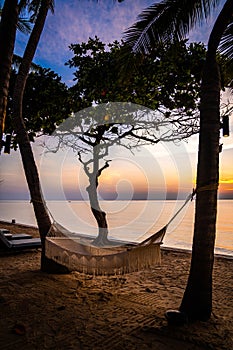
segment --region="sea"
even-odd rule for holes
[[[153,233],[156,232],[169,222],[172,217],[174,216],[184,203],[182,200],[166,200],[162,201],[156,200],[136,200],[126,201],[117,200],[115,201],[100,201],[101,208],[107,213],[107,218],[109,229],[109,237],[115,239],[133,242],[139,242],[145,239]],[[54,220],[70,231],[85,235],[91,235],[96,236],[98,231],[96,223],[90,209],[90,205],[88,201],[47,201],[46,206],[53,220]],[[191,250],[192,244],[194,223],[195,199],[187,204],[169,225],[163,243],[163,247],[175,248],[187,250]],[[218,207],[215,252],[217,254],[233,257],[233,200],[218,200]],[[36,222],[32,205],[29,201],[0,201],[0,220],[10,222],[13,220],[17,223],[25,224],[31,226],[36,226]]]

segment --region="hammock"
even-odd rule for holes
[[[79,271],[87,274],[104,275],[123,274],[141,270],[154,265],[160,265],[161,259],[160,245],[162,244],[164,236],[169,225],[192,198],[195,194],[194,190],[187,198],[183,204],[164,227],[157,232],[152,234],[140,243],[132,243],[110,240],[108,246],[100,247],[92,245],[93,237],[81,235],[71,232],[54,220],[54,221],[45,242],[45,253],[48,258],[66,267],[71,271]]]

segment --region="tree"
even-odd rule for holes
[[[1,85],[0,92],[0,149],[1,151],[2,138],[4,130],[5,124],[8,92],[11,70],[13,55],[16,33],[17,28],[24,33],[30,33],[30,20],[19,16],[27,4],[26,0],[18,1],[13,0],[13,1],[6,0],[2,9],[0,9],[1,20],[0,25],[0,87]]]
[[[33,58],[36,50],[49,8],[52,6],[53,0],[41,0],[28,2],[26,1],[20,1],[19,6],[17,1],[12,2],[7,0],[5,1],[2,13],[0,37],[4,38],[4,44],[2,43],[5,61],[5,71],[2,67],[0,70],[3,75],[2,81],[4,87],[2,96],[1,119],[1,131],[4,122],[6,111],[6,105],[9,83],[16,29],[18,21],[18,13],[22,5],[29,5],[28,10],[29,12],[33,11],[31,18],[35,23],[32,31],[20,66],[15,85],[13,100],[13,116],[12,120],[17,137],[26,177],[41,237],[42,245],[42,250],[41,265],[43,270],[46,266],[45,247],[45,237],[51,226],[51,221],[44,205],[43,198],[40,187],[39,177],[33,154],[22,116],[22,108],[23,96],[27,79]],[[4,34],[8,37],[7,46],[6,44]],[[9,23],[9,28],[6,24]],[[7,31],[9,31],[9,36]]]
[[[228,35],[227,47],[229,51],[225,49],[225,53],[232,52],[232,24],[233,4],[232,0],[227,0],[223,6],[216,20],[209,38],[204,68],[202,74],[200,102],[200,122],[199,145],[197,172],[197,191],[195,217],[191,267],[187,285],[180,308],[191,320],[209,320],[212,310],[212,273],[213,269],[217,206],[217,197],[219,177],[219,140],[220,118],[220,99],[221,79],[219,66],[217,60],[217,50],[222,40]],[[211,11],[219,1],[174,1],[165,0],[151,6],[141,14],[139,21],[126,32],[126,41],[134,51],[147,51],[159,41],[170,41],[184,38],[190,29],[210,15]]]
[[[66,63],[71,67],[78,68],[74,73],[76,83],[71,89],[77,102],[76,110],[91,106],[93,101],[96,103],[119,102],[128,101],[145,106],[152,109],[156,109],[168,116],[172,114],[170,121],[179,115],[185,119],[189,118],[190,125],[193,117],[197,120],[195,117],[199,101],[200,85],[201,74],[200,69],[203,65],[205,54],[205,49],[203,45],[195,43],[188,46],[185,41],[177,42],[172,45],[157,45],[149,55],[142,57],[132,53],[127,53],[132,63],[130,74],[124,75],[120,69],[121,58],[122,52],[125,47],[124,43],[114,42],[106,45],[96,37],[94,39],[90,38],[87,43],[73,44],[69,47],[75,55]]]
[[[58,129],[55,134],[59,138],[55,151],[67,144],[73,148],[83,166],[89,180],[88,193],[92,212],[98,224],[99,234],[94,243],[102,245],[107,244],[108,226],[105,212],[101,209],[98,199],[98,191],[99,178],[102,173],[109,165],[109,160],[106,160],[111,146],[117,144],[130,149],[148,143],[152,144],[161,141],[177,141],[188,137],[198,131],[198,121],[196,113],[199,100],[200,74],[198,69],[202,63],[205,52],[203,45],[195,44],[187,47],[185,42],[165,46],[159,45],[150,56],[145,57],[139,67],[126,78],[122,79],[118,65],[119,58],[124,45],[117,42],[108,45],[108,50],[105,49],[105,45],[97,37],[89,38],[88,43],[74,44],[70,47],[75,56],[67,63],[72,67],[76,66],[77,70],[74,74],[77,82],[71,89],[75,101],[77,101],[76,109],[81,110],[75,119],[71,118],[69,122],[68,130]],[[119,103],[114,104],[113,101],[122,102],[126,100],[152,108],[157,112],[153,113],[151,109],[132,104],[132,108],[137,115],[132,116],[133,111],[130,111],[130,104],[124,107]],[[97,104],[99,108],[92,108],[82,111],[84,107],[92,105],[93,101]],[[178,72],[182,72],[182,77],[177,81]],[[137,59],[133,54],[131,59]],[[145,117],[151,113],[151,117]],[[73,139],[72,143],[69,137]]]
[[[35,19],[35,23],[29,38],[17,76],[14,88],[12,114],[12,121],[15,132],[16,133],[25,174],[31,197],[31,201],[33,205],[34,210],[39,230],[42,244],[41,265],[42,270],[54,269],[53,262],[47,259],[45,253],[45,242],[46,236],[50,229],[52,224],[44,203],[43,195],[41,191],[40,184],[39,175],[30,143],[30,140],[23,119],[23,97],[27,80],[31,65],[45,22],[49,9],[52,5],[52,0],[41,0],[33,9],[36,14]],[[58,265],[54,267],[59,269]]]
[[[151,144],[155,144],[161,141],[168,141],[177,140],[177,131],[171,127],[164,116],[156,111],[153,111],[143,106],[129,103],[109,103],[111,102],[84,109],[66,120],[58,127],[53,135],[53,140],[48,140],[47,151],[55,153],[64,148],[68,148],[73,150],[81,163],[88,178],[89,183],[87,189],[90,202],[91,210],[98,224],[98,236],[94,242],[97,245],[108,245],[108,225],[105,212],[101,208],[98,198],[98,191],[99,179],[103,171],[109,167],[109,163],[113,159],[109,159],[110,148],[115,145],[123,147],[131,152],[143,145]],[[179,139],[183,136],[179,135]],[[184,134],[183,137],[188,136]]]
[[[57,153],[60,149],[67,148],[72,149],[82,164],[89,181],[87,189],[90,202],[91,210],[98,224],[98,236],[94,242],[97,245],[108,245],[108,225],[105,212],[101,208],[98,198],[98,189],[100,176],[105,169],[109,167],[110,161],[115,159],[109,159],[111,153],[109,149],[113,146],[120,146],[133,153],[134,149],[139,149],[142,145],[155,144],[161,141],[177,141],[177,130],[173,129],[162,114],[142,106],[130,103],[109,102],[107,103],[98,105],[84,109],[66,120],[56,130],[52,139],[48,139],[48,143],[45,144],[48,152]],[[182,136],[179,134],[179,141]],[[189,128],[187,125],[187,134]],[[177,127],[180,127],[178,122]],[[183,137],[188,135],[183,134]]]
[[[34,65],[28,76],[23,99],[23,118],[27,132],[31,141],[34,141],[35,137],[38,137],[42,135],[51,135],[60,123],[71,115],[73,102],[68,88],[65,84],[61,82],[61,78],[56,73],[49,69]],[[6,123],[6,133],[12,134],[14,137],[14,130],[12,124],[12,100],[15,82],[17,77],[17,71],[13,68],[11,76],[8,99],[8,103]],[[17,146],[17,138],[13,138],[13,145],[15,149]]]
[[[7,100],[11,69],[14,46],[17,26],[18,18],[18,0],[5,0],[1,15],[0,30],[0,151],[5,122],[7,104]]]

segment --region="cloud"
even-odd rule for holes
[[[81,0],[79,1],[70,0],[65,2],[60,0],[56,2],[55,15],[49,14],[46,23],[45,29],[42,35],[36,56],[37,60],[43,59],[54,64],[61,65],[71,56],[68,46],[72,43],[87,41],[89,37],[94,37],[96,34],[100,39],[106,43],[121,39],[123,31],[133,23],[141,10],[153,3],[153,0],[134,0],[133,3],[127,1],[120,3],[108,0],[96,1]]]
[[[233,184],[233,179],[232,178],[230,179],[220,179],[220,183],[223,184]]]
[[[94,37],[96,34],[103,42],[108,43],[117,40],[121,40],[124,31],[136,21],[138,16],[142,10],[155,3],[155,0],[135,0],[131,1],[127,0],[121,3],[113,0],[70,0],[64,1],[60,0],[56,0],[54,14],[49,13],[35,57],[35,62],[45,67],[49,67],[59,74],[68,85],[72,85],[72,70],[64,65],[72,55],[69,49],[69,44],[87,41],[89,37]],[[223,3],[222,0],[219,6],[206,24],[192,31],[190,35],[190,40],[195,41],[207,42],[212,27],[217,14]],[[27,37],[20,34],[17,37],[16,49],[15,53],[22,54]]]

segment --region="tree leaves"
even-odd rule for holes
[[[151,51],[149,55],[140,55],[131,53],[125,49],[124,43],[115,42],[111,44],[105,45],[96,37],[92,40],[90,37],[87,43],[73,44],[70,47],[75,55],[66,63],[71,67],[76,67],[75,76],[76,83],[71,89],[73,94],[78,97],[77,102],[76,111],[80,110],[93,102],[97,103],[116,102],[121,102],[125,101],[143,105],[149,108],[173,111],[186,112],[191,113],[191,109],[195,113],[198,106],[201,74],[201,68],[204,62],[205,54],[205,49],[203,45],[199,44],[191,44],[189,47],[185,41],[171,45],[158,45]],[[130,64],[127,70],[121,69],[127,59]]]
[[[28,78],[25,91],[23,103],[23,117],[28,132],[34,138],[36,134],[40,133],[47,134],[52,134],[56,127],[58,125],[71,115],[73,102],[72,97],[66,85],[61,82],[61,78],[54,72],[52,70],[39,67],[38,66],[36,71],[31,71]],[[16,72],[12,70],[8,104],[7,132],[13,132],[10,120],[12,107],[12,96]]]

